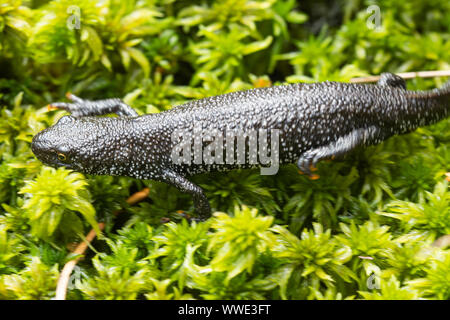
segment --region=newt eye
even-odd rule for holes
[[[57,156],[60,161],[66,161],[67,158],[66,155],[65,155],[62,153],[57,153]]]

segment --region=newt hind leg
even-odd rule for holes
[[[406,83],[404,79],[397,75],[390,73],[382,73],[378,82],[377,81],[377,85],[382,86],[386,86],[398,88],[405,90],[406,90]]]
[[[327,159],[332,159],[343,156],[359,146],[366,146],[382,142],[381,131],[377,126],[371,126],[367,128],[359,128],[352,131],[348,134],[327,145],[312,149],[307,151],[301,155],[297,162],[298,169],[314,179],[318,176],[311,173],[315,168],[319,161]]]
[[[62,109],[68,111],[73,116],[78,118],[80,117],[89,116],[104,115],[113,113],[119,116],[126,116],[133,117],[138,115],[136,111],[128,105],[124,103],[121,99],[115,98],[109,99],[97,100],[93,101],[80,98],[70,93],[66,93],[66,97],[74,103],[60,102],[56,102],[49,105],[49,109]]]

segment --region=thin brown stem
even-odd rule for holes
[[[438,70],[436,71],[423,71],[413,72],[397,73],[397,75],[405,79],[412,79],[417,77],[421,78],[425,78],[440,77],[450,76],[450,70]],[[379,80],[381,76],[368,76],[366,77],[360,77],[352,78],[349,82],[356,83],[366,83],[375,82]]]
[[[56,291],[55,300],[65,300],[68,286],[71,274],[75,266],[85,252],[89,244],[96,238],[96,233],[92,228],[86,236],[85,241],[79,243],[74,250],[73,253],[80,257],[71,260],[65,264],[60,274],[57,285]],[[144,189],[131,195],[127,200],[128,205],[133,205],[143,200],[148,196],[149,192],[149,188],[144,188]],[[105,223],[101,222],[98,226],[101,231],[105,228]],[[115,212],[117,215],[120,211]]]

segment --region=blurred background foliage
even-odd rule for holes
[[[78,269],[67,296],[71,299],[450,299],[450,250],[442,239],[450,233],[450,193],[445,173],[450,171],[450,119],[378,145],[353,152],[344,161],[319,164],[319,180],[310,180],[299,174],[294,166],[284,166],[276,176],[260,176],[258,171],[238,171],[197,176],[194,180],[204,188],[216,214],[206,222],[188,224],[178,210],[193,214],[191,198],[162,183],[118,177],[96,177],[44,167],[30,152],[31,136],[53,123],[65,113],[45,110],[48,103],[61,100],[68,91],[89,99],[120,97],[143,114],[163,111],[186,101],[233,91],[299,81],[348,80],[353,77],[390,72],[450,69],[450,2],[445,0],[380,1],[206,0],[198,2],[166,0],[45,1],[0,0],[0,299],[52,299],[59,274],[65,263],[77,257],[70,251],[98,221],[107,223],[102,239],[92,242],[92,248],[78,264]],[[445,78],[408,80],[408,89],[427,89],[443,85]],[[150,196],[136,207],[125,204],[127,196],[149,185]],[[381,15],[376,20],[376,7]]]

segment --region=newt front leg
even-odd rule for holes
[[[138,116],[137,112],[132,108],[121,100],[117,98],[98,100],[93,101],[85,99],[80,98],[71,93],[67,93],[66,96],[68,99],[73,101],[73,103],[59,102],[52,103],[48,106],[51,108],[67,110],[73,116],[77,118],[88,116],[93,116],[111,114],[115,114],[119,116],[123,116],[134,117]]]

